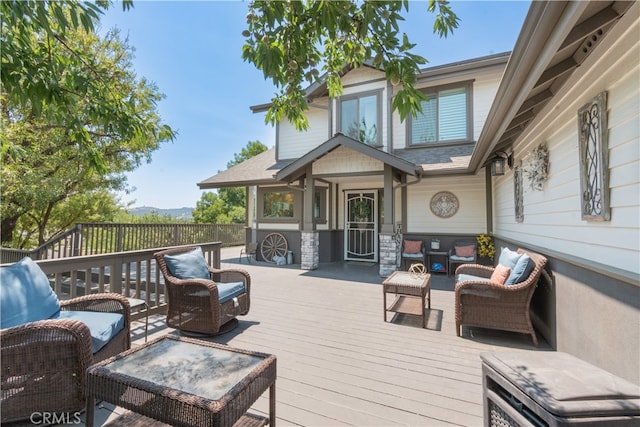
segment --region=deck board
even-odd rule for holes
[[[474,426],[482,424],[482,383],[480,353],[507,350],[542,351],[550,349],[544,342],[536,349],[527,335],[477,329],[465,330],[464,338],[456,337],[453,315],[453,279],[442,276],[432,278],[432,299],[426,329],[422,329],[420,316],[387,313],[389,322],[383,322],[382,279],[377,276],[377,268],[358,265],[336,267],[321,265],[317,271],[307,272],[295,268],[253,263],[247,266],[245,259],[241,267],[252,275],[250,314],[239,318],[239,327],[227,334],[207,339],[235,347],[275,354],[278,359],[276,391],[278,425],[323,426],[357,425],[366,426],[386,425],[439,426],[453,425]],[[150,338],[177,331],[165,327],[162,315],[150,317]],[[254,413],[265,415],[268,410],[268,392],[251,407]],[[237,255],[227,248],[227,258],[223,249],[223,267],[238,268]],[[134,346],[143,343],[142,322],[134,322]]]

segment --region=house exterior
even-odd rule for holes
[[[452,239],[456,236],[474,236],[487,230],[486,175],[484,168],[474,172],[467,168],[510,54],[504,53],[423,70],[416,85],[430,98],[423,107],[426,113],[419,118],[401,122],[397,114],[391,112],[391,100],[397,88],[387,82],[382,71],[369,67],[345,70],[343,77],[344,93],[339,99],[329,99],[325,84],[309,87],[310,110],[307,115],[311,129],[299,133],[287,120],[276,125],[276,147],[200,183],[200,189],[245,185],[250,193],[248,211],[249,241],[261,242],[265,235],[273,231],[282,232],[302,269],[315,269],[319,263],[346,260],[378,263],[381,276],[396,270],[399,232],[413,237]],[[444,190],[456,196],[458,207],[453,217],[437,216],[430,211],[429,201]],[[268,105],[252,107],[254,111],[265,111]]]
[[[390,107],[396,88],[385,80],[382,72],[366,66],[345,70],[343,77],[344,93],[339,99],[330,99],[323,83],[308,88],[310,131],[298,132],[286,121],[276,125],[276,147],[198,184],[203,189],[242,185],[248,187],[247,241],[260,242],[269,232],[281,232],[303,269],[315,269],[320,262],[351,260],[378,263],[380,276],[397,269],[399,246],[404,238],[439,239],[441,248],[449,249],[455,240],[490,232],[498,249],[502,246],[528,248],[548,257],[552,283],[540,282],[532,306],[535,328],[555,349],[572,354],[640,385],[640,36],[640,2],[533,2],[513,52],[423,69],[416,84],[428,96],[423,115],[402,123]],[[493,176],[490,167],[498,159],[508,164],[503,175]],[[256,112],[264,111],[269,105],[251,107]]]

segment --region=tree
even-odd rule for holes
[[[222,188],[217,191],[220,197],[229,208],[234,207],[246,208],[246,197],[244,187],[231,187],[229,188]],[[268,150],[268,149],[265,145],[258,141],[249,141],[246,146],[242,148],[241,152],[234,154],[234,159],[226,164],[228,169],[248,159]],[[243,223],[245,220],[244,210],[243,208],[240,221],[235,223]]]
[[[194,222],[199,223],[235,223],[240,224],[245,222],[246,197],[244,188],[240,187],[220,188],[217,194],[213,192],[205,192],[197,203],[193,213]],[[234,159],[226,164],[228,169],[269,149],[259,141],[251,141],[238,153],[234,154]]]
[[[194,222],[197,223],[221,223],[225,222],[226,212],[226,207],[224,202],[215,192],[206,192],[202,194],[201,199],[197,203],[192,213]]]
[[[79,193],[51,206],[51,209],[43,210],[33,210],[20,217],[16,228],[21,232],[13,239],[12,248],[34,248],[44,243],[52,237],[68,229],[78,222],[113,222],[118,215],[125,210],[120,205],[114,194],[106,190],[98,190]]]
[[[56,43],[48,37],[48,31],[42,29],[31,34],[29,38],[32,47],[24,61],[40,64],[54,59],[57,65],[49,83],[52,87],[57,86],[60,95],[43,96],[37,108],[30,97],[23,99],[14,93],[2,92],[0,103],[2,134],[2,169],[0,173],[3,186],[1,197],[2,242],[10,242],[21,217],[28,214],[37,220],[41,240],[47,238],[47,224],[57,204],[80,194],[101,190],[126,190],[125,172],[135,169],[143,160],[150,161],[151,154],[162,142],[174,139],[175,132],[162,122],[157,113],[157,102],[164,97],[155,86],[143,78],[137,79],[131,65],[131,48],[120,40],[118,31],[112,31],[102,40],[92,33],[67,28],[64,34],[64,43]],[[25,34],[14,34],[19,28],[3,28],[3,38],[18,39]],[[52,31],[61,31],[53,21],[50,25]],[[5,58],[3,50],[3,91]]]
[[[253,64],[264,73],[265,79],[270,79],[279,91],[272,100],[272,105],[267,112],[266,121],[274,124],[285,117],[300,130],[309,128],[304,113],[308,108],[303,87],[304,81],[308,84],[319,81],[320,69],[325,73],[329,95],[334,98],[342,94],[341,73],[347,66],[358,67],[368,61],[385,72],[385,76],[393,85],[402,85],[395,95],[392,106],[404,120],[408,114],[415,114],[421,110],[421,101],[426,98],[413,85],[421,64],[426,63],[426,58],[410,53],[413,47],[406,34],[399,36],[398,22],[403,20],[400,12],[409,10],[410,1],[269,1],[253,0],[250,5],[247,17],[248,28],[242,32],[247,39],[243,49],[243,59]],[[444,38],[458,26],[458,18],[450,8],[447,0],[429,0],[427,10],[437,14],[433,30]]]
[[[101,14],[114,3],[110,0],[99,0],[95,2],[72,0],[59,1],[45,0],[2,0],[0,4],[2,31],[0,36],[2,65],[1,82],[1,91],[9,104],[17,106],[33,118],[46,114],[48,122],[64,123],[70,135],[78,144],[86,149],[85,154],[92,160],[92,166],[105,171],[100,155],[91,147],[92,141],[82,120],[68,121],[63,108],[50,110],[51,105],[63,106],[74,103],[77,96],[90,98],[93,123],[113,126],[119,122],[121,129],[135,128],[136,123],[131,106],[126,103],[114,106],[114,99],[103,97],[100,88],[108,84],[106,77],[93,61],[92,53],[70,42],[67,36],[81,32],[92,34]],[[132,0],[122,0],[123,10],[128,10],[133,4]],[[69,58],[73,58],[74,67],[69,68]],[[63,117],[56,117],[56,113],[61,113]]]

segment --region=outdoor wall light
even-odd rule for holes
[[[491,160],[491,176],[501,176],[505,174],[507,165],[511,169],[513,166],[513,160],[512,156],[504,152],[500,151],[495,153],[495,157]]]

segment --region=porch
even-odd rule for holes
[[[456,337],[453,315],[453,279],[443,275],[432,275],[432,309],[428,311],[427,329],[420,329],[419,318],[408,315],[390,316],[391,322],[383,323],[381,278],[376,265],[361,263],[341,263],[321,264],[317,270],[303,272],[298,265],[279,266],[253,262],[249,265],[244,257],[241,267],[249,272],[253,278],[251,311],[234,331],[210,340],[236,347],[274,354],[278,357],[277,406],[278,425],[417,425],[424,426],[457,425],[474,426],[482,424],[482,383],[480,353],[500,350],[547,351],[551,348],[543,341],[538,349],[533,346],[529,336],[505,332],[465,328],[464,338]],[[178,331],[166,327],[162,314],[152,314],[149,320],[149,339]],[[221,267],[240,267],[238,259],[240,247],[221,248]],[[96,413],[96,425],[103,425],[123,410],[104,404]],[[144,317],[133,323],[132,338],[136,346],[144,342]],[[263,415],[268,412],[268,393],[257,401],[252,410]]]

